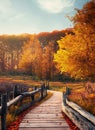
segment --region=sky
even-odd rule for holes
[[[19,34],[28,33],[32,34],[42,32],[50,32],[54,30],[64,30],[64,29],[73,27],[73,23],[69,20],[67,16],[74,16],[75,12],[76,14],[75,8],[81,9],[86,2],[91,0],[0,0],[0,34]]]

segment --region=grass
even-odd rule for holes
[[[38,106],[45,101],[49,99],[52,95],[52,93],[50,92],[48,92],[48,95],[42,100],[38,102],[37,102],[32,106],[18,115],[17,117],[16,115],[15,120],[13,117],[13,121],[12,119],[9,118],[11,118],[12,116],[15,117],[12,115],[7,115],[9,116],[8,121],[10,119],[11,120],[11,122],[7,122],[9,123],[7,127],[8,130],[13,130],[11,129],[16,130],[18,130],[19,125],[21,121],[25,115],[26,114],[32,109]]]
[[[74,102],[80,106],[87,111],[94,115],[95,115],[95,92],[88,93],[85,87],[84,88],[84,84],[83,82],[75,83],[69,83],[55,82],[50,82],[50,89],[54,90],[59,91],[65,92],[66,91],[66,87],[69,87],[71,89],[71,93],[68,98],[69,98],[69,100]]]
[[[32,103],[31,105],[32,100],[31,96],[27,96],[29,97],[24,97],[24,98],[14,105],[13,105],[8,108],[7,119],[6,117],[7,121],[7,126],[9,126],[12,122],[16,120],[16,119],[20,112],[21,113],[22,112],[22,108],[23,106],[27,106],[28,103],[31,108]],[[41,95],[39,91],[38,93],[35,94],[35,100],[38,99],[40,99]],[[41,100],[44,101],[48,99],[51,95],[51,92],[50,94],[49,92],[47,97],[44,97],[46,98]],[[42,103],[40,100],[39,102],[35,102],[35,104],[39,104],[41,102]]]
[[[65,92],[66,91],[66,87],[68,87],[72,90],[76,92],[77,91],[83,91],[84,90],[83,83],[79,82],[81,83],[70,83],[56,82],[50,82],[50,89],[57,91]]]
[[[32,76],[14,76],[8,75],[10,76],[1,76],[0,78],[0,82],[6,82],[4,81],[9,82],[21,83],[27,85],[31,87],[32,86],[37,86],[37,87],[41,86],[42,81],[40,80],[36,80],[36,81],[32,79]],[[63,91],[62,92],[66,90],[66,86],[70,87],[72,89],[78,88],[79,87],[84,88],[82,87],[81,87],[81,83],[68,83],[58,82],[54,82],[50,81],[49,84],[51,90],[59,91]],[[31,88],[30,89],[31,91]]]
[[[31,97],[25,97],[23,100],[14,105],[10,106],[9,110],[8,108],[7,119],[6,117],[7,121],[7,126],[8,126],[14,121],[18,118],[17,110],[18,112],[19,110],[19,108],[24,105],[26,104],[27,106],[27,103],[33,102],[32,101]],[[35,103],[34,106],[35,104],[38,105],[48,99],[52,96],[52,93],[50,92],[48,92],[48,94],[44,99],[40,101]],[[38,93],[35,95],[35,99],[38,99],[40,97],[40,93]],[[20,111],[20,113],[21,113],[21,112]]]
[[[68,96],[69,100],[70,100],[77,104],[87,111],[94,115],[95,115],[95,92],[88,93],[87,89],[84,87],[84,83],[79,84],[81,85],[76,85],[76,87],[71,90],[71,94]]]
[[[32,76],[14,76],[8,75],[10,76],[1,76],[0,78],[0,82],[5,81],[10,82],[23,83],[30,86],[40,86],[41,82],[42,81],[37,81],[36,79],[35,82],[32,78]]]
[[[87,111],[93,114],[94,116],[95,114],[95,93],[89,94],[88,94],[84,92],[79,92],[81,93],[75,92],[77,93],[73,92],[75,93],[72,92],[70,96],[69,94],[69,100],[73,101],[74,102],[80,106]]]
[[[66,91],[66,87],[69,87],[71,90],[71,95],[69,95],[69,99],[74,102],[78,104],[78,105],[82,107],[89,112],[95,115],[95,93],[89,93],[91,94],[87,93],[87,92],[84,86],[84,83],[83,82],[75,83],[71,83],[67,82],[69,83],[59,82],[53,82],[51,81],[49,82],[50,90],[65,92]],[[29,91],[33,90],[32,89],[32,86],[37,86],[37,87],[41,86],[42,81],[38,80],[34,81],[36,80],[33,80],[32,76],[1,76],[0,78],[0,82],[13,82],[27,85],[28,88],[29,86]]]

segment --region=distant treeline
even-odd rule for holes
[[[47,80],[55,79],[59,79],[58,76],[61,73],[57,70],[56,66],[56,62],[55,64],[53,60],[54,58],[54,53],[56,53],[58,49],[58,46],[57,41],[61,39],[63,37],[70,33],[73,34],[72,31],[72,29],[65,29],[67,30],[56,31],[58,30],[51,32],[44,32],[37,34],[31,34],[13,35],[0,35],[0,72],[1,74],[12,73],[12,74],[16,73],[20,73],[29,74],[34,76],[40,79],[49,79]],[[61,78],[62,80],[62,75]]]

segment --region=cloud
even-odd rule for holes
[[[38,6],[42,9],[50,13],[58,13],[62,12],[65,8],[68,8],[73,6],[75,2],[75,0],[37,0]]]

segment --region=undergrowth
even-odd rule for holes
[[[49,99],[52,95],[52,93],[50,92],[48,92],[47,96],[42,100],[38,102],[37,101],[34,105],[22,112],[18,115],[14,114],[13,110],[14,111],[15,111],[19,108],[17,107],[12,106],[10,109],[8,114],[7,115],[7,129],[9,130],[13,130],[11,129],[16,130],[18,130],[18,126],[25,114],[27,114],[30,110],[31,109],[38,106],[39,105],[44,102],[44,101]],[[23,103],[25,103],[27,99],[25,101],[25,98]],[[30,100],[30,99],[29,98],[29,100]]]

